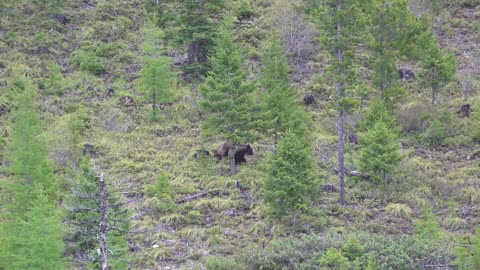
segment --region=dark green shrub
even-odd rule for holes
[[[243,0],[245,1],[242,1],[236,13],[237,16],[239,20],[245,19],[249,19],[254,14],[254,10],[252,6],[250,4],[248,0]]]
[[[425,136],[426,141],[431,145],[438,145],[442,143],[445,139],[445,130],[444,125],[439,121],[441,120],[434,120],[429,123],[429,127],[426,131]]]
[[[330,233],[319,235],[302,235],[297,238],[290,238],[274,240],[264,249],[254,246],[244,249],[238,260],[248,269],[324,269],[319,266],[320,260],[325,264],[337,262],[343,266],[348,266],[338,253],[350,264],[347,258],[338,251],[344,247],[349,247],[349,256],[354,254],[352,258],[362,253],[360,248],[351,248],[358,245],[347,244],[349,238],[355,237],[366,252],[360,257],[356,257],[351,263],[354,267],[359,266],[363,269],[369,265],[371,269],[389,269],[393,270],[402,269],[406,270],[423,269],[429,264],[448,264],[452,259],[452,246],[447,242],[438,239],[413,236],[388,236],[359,232],[344,234]],[[376,255],[373,261],[370,254]],[[330,249],[329,255],[325,252]]]
[[[116,53],[117,48],[119,47],[117,44],[113,43],[101,43],[97,48],[95,52],[98,57],[113,57]]]
[[[73,65],[78,67],[81,71],[85,71],[90,73],[94,75],[100,75],[106,72],[106,69],[95,54],[91,52],[90,52],[79,51],[74,53],[72,57],[72,63]]]
[[[355,236],[349,236],[342,249],[342,253],[344,257],[348,258],[350,261],[354,261],[356,259],[364,255],[364,248],[363,246],[358,240]]]

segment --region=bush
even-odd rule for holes
[[[219,257],[215,256],[217,257],[208,257],[206,260],[206,265],[207,269],[212,270],[224,270],[239,269],[237,270],[243,269],[235,260],[234,258],[228,257]]]
[[[378,235],[360,232],[346,234],[328,233],[320,235],[302,235],[297,238],[285,238],[272,241],[264,250],[256,246],[252,246],[244,250],[238,260],[248,269],[321,269],[318,264],[347,267],[351,265],[365,267],[369,266],[373,269],[393,269],[424,269],[427,264],[448,264],[452,256],[452,246],[447,242],[431,238],[420,238],[416,236],[399,237]],[[355,237],[368,253],[356,258],[351,264],[339,250],[343,247],[352,245],[347,243],[349,237]],[[371,254],[375,254],[375,259],[371,260]],[[355,254],[361,254],[359,248]]]
[[[385,211],[388,214],[392,215],[396,217],[406,218],[410,218],[411,214],[411,211],[410,207],[404,204],[397,203],[393,203],[386,206]]]
[[[100,112],[99,120],[99,124],[104,130],[112,132],[125,133],[129,132],[133,123],[133,121],[130,115],[126,114],[119,109],[114,107],[106,108]]]
[[[442,144],[445,139],[445,130],[444,125],[439,121],[441,120],[434,120],[429,123],[429,126],[424,136],[427,141],[431,145],[437,145]]]
[[[101,43],[97,48],[95,52],[95,54],[99,57],[111,57],[115,56],[117,50],[119,46],[117,44],[113,43]]]
[[[319,262],[320,266],[323,266],[323,269],[327,269],[342,270],[348,269],[350,267],[350,263],[347,258],[342,255],[342,253],[335,248],[330,248],[320,257]]]
[[[72,57],[72,63],[73,65],[78,67],[81,71],[85,71],[90,73],[94,75],[100,75],[106,72],[106,68],[102,65],[95,54],[91,52],[87,52],[79,51],[80,52],[75,52],[73,56]]]
[[[196,210],[193,210],[188,212],[187,217],[189,221],[190,224],[198,224],[203,216],[200,212]]]
[[[239,20],[245,19],[249,19],[254,14],[254,10],[251,6],[248,0],[243,0],[245,1],[242,1],[236,13],[237,16]]]
[[[401,111],[397,113],[397,121],[401,126],[403,132],[420,132],[426,129],[426,122],[429,118],[431,113],[431,109],[428,105],[422,104],[418,104],[414,104],[405,108]]]
[[[362,257],[364,253],[364,248],[355,236],[348,236],[347,240],[342,249],[342,254],[351,261],[353,261],[358,258]]]
[[[477,188],[470,186],[466,187],[461,190],[461,196],[464,201],[470,204],[473,204],[478,202],[479,200],[480,202],[480,190]]]

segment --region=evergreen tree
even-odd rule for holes
[[[298,214],[309,210],[311,198],[316,194],[316,188],[317,184],[314,178],[313,173],[314,164],[311,154],[311,149],[310,145],[305,138],[294,133],[287,133],[279,142],[276,152],[272,155],[265,180],[263,186],[263,197],[269,208],[269,216],[279,219],[290,214],[293,227],[296,226]]]
[[[400,27],[398,12],[396,3],[389,2],[387,5],[384,1],[378,1],[378,6],[376,6],[373,12],[373,25],[372,30],[374,39],[372,40],[373,62],[373,83],[377,89],[378,92],[384,96],[386,91],[391,88],[395,87],[396,81],[398,77],[395,65],[395,45],[399,43],[399,39],[403,35],[399,35],[398,31]]]
[[[360,128],[362,131],[366,131],[374,126],[378,121],[384,122],[387,127],[392,130],[398,130],[396,123],[395,117],[389,113],[389,112],[383,101],[379,99],[373,99],[370,103],[368,109],[364,111],[362,120],[360,124]]]
[[[471,249],[470,265],[472,266],[472,269],[480,269],[480,227],[477,226],[475,235],[473,241]]]
[[[175,73],[171,71],[170,64],[171,61],[169,57],[163,56],[158,53],[161,52],[161,47],[159,44],[163,35],[160,31],[152,28],[147,28],[144,34],[145,40],[142,47],[145,56],[141,58],[143,65],[141,72],[139,73],[140,77],[139,86],[149,97],[152,102],[152,119],[157,120],[158,104],[161,103],[167,103],[172,101],[173,95],[172,84],[175,77]]]
[[[252,96],[255,86],[253,82],[247,81],[247,74],[242,65],[243,61],[240,51],[236,44],[234,43],[231,31],[232,25],[228,21],[223,28],[219,31],[218,36],[215,41],[215,49],[210,59],[212,68],[205,80],[204,84],[200,86],[200,90],[203,95],[203,99],[199,103],[201,110],[206,113],[206,118],[203,123],[202,128],[203,135],[210,136],[219,135],[232,142],[235,148],[236,144],[250,141],[254,139],[255,135],[252,130],[256,124],[253,117],[253,114],[255,110],[253,96]],[[235,174],[236,168],[233,155],[232,154],[231,172]]]
[[[263,102],[262,110],[264,113],[261,118],[266,121],[266,125],[263,125],[264,131],[269,135],[273,135],[276,146],[280,136],[288,130],[291,130],[303,135],[306,131],[305,121],[306,117],[295,103],[297,92],[291,85],[288,75],[288,67],[287,60],[280,42],[279,38],[272,38],[267,44],[263,54],[262,61],[264,65],[262,70],[261,85],[264,91],[262,96]]]
[[[366,267],[365,270],[375,270],[379,269],[376,262],[375,258],[374,253],[369,253],[368,258],[368,262]]]
[[[454,250],[453,255],[455,256],[455,260],[453,261],[453,265],[457,267],[456,269],[461,270],[466,270],[471,269],[468,262],[469,255],[468,253],[468,249],[462,246],[456,246]]]
[[[355,49],[360,42],[364,33],[363,29],[365,25],[366,15],[365,9],[369,8],[370,1],[338,0],[325,0],[321,2],[320,13],[316,17],[324,33],[319,38],[329,50],[330,56],[330,63],[327,69],[327,73],[335,89],[334,96],[337,112],[337,138],[338,142],[337,146],[338,162],[337,168],[339,176],[339,201],[341,205],[345,205],[345,198],[344,179],[345,175],[344,162],[345,143],[344,139],[345,129],[344,124],[346,114],[359,105],[355,97],[355,87],[357,79],[354,66],[355,60]]]
[[[399,152],[399,148],[398,133],[394,130],[388,127],[386,123],[382,121],[378,121],[363,137],[360,141],[362,148],[360,151],[359,164],[360,169],[364,172],[369,173],[371,177],[374,181],[378,181],[380,179],[385,181],[385,185],[387,185],[387,174],[393,171],[393,169],[397,166],[401,159]]]
[[[52,202],[43,192],[41,187],[34,187],[31,196],[31,200],[25,213],[20,213],[9,207],[8,212],[3,215],[1,219],[3,224],[0,227],[0,234],[4,236],[0,241],[0,268],[11,269],[64,269],[64,262],[62,255],[64,249],[63,238],[63,229],[56,208],[55,202]]]
[[[320,269],[324,269],[339,270],[350,269],[351,265],[348,259],[349,258],[344,257],[340,251],[335,248],[330,248],[325,251],[325,253],[319,258],[318,262],[321,267]]]
[[[15,119],[11,149],[8,156],[12,163],[9,169],[12,176],[1,183],[0,189],[2,201],[2,210],[0,214],[0,269],[63,269],[64,262],[61,258],[63,249],[63,232],[60,219],[56,212],[57,191],[53,175],[53,168],[44,147],[44,143],[40,140],[42,129],[35,99],[35,93],[31,89],[29,83],[25,81],[15,81],[11,90],[16,94],[15,101],[16,109],[13,114]]]
[[[431,41],[430,42],[421,60],[422,66],[424,69],[423,78],[424,76],[424,84],[430,88],[431,92],[431,102],[433,106],[437,95],[444,86],[448,83],[453,80],[456,72],[456,66],[454,58],[452,54],[446,53],[441,50],[439,46],[436,42],[432,36]]]
[[[438,222],[436,221],[435,216],[432,210],[432,208],[428,207],[424,207],[422,210],[421,217],[415,223],[415,227],[414,234],[419,237],[424,239],[435,240],[441,238],[440,226]]]
[[[178,24],[180,28],[178,32],[177,41],[178,44],[183,44],[187,46],[187,65],[185,71],[188,74],[192,74],[196,76],[205,74],[208,69],[206,66],[209,51],[214,47],[214,41],[225,4],[223,0],[204,0],[200,1],[184,0],[179,0],[180,12]],[[174,12],[178,12],[176,9]]]
[[[28,88],[31,86],[26,81],[24,85],[20,87],[12,90],[16,92],[15,103],[17,108],[13,114],[15,121],[13,128],[12,145],[11,143],[9,156],[12,163],[8,170],[13,174],[21,178],[25,181],[26,186],[36,184],[43,189],[45,194],[55,201],[56,197],[57,187],[54,180],[52,163],[48,157],[48,152],[45,146],[45,142],[41,141],[41,136],[43,129],[38,112],[38,106],[36,100],[36,93]]]
[[[173,200],[173,191],[171,186],[170,181],[166,172],[162,172],[158,177],[156,183],[152,185],[145,185],[145,193],[156,200],[158,201],[157,206],[155,210],[160,214],[164,214],[172,212],[175,208],[175,204]]]
[[[106,188],[105,199],[101,195],[101,181],[99,173],[93,169],[88,159],[83,159],[80,166],[80,172],[75,174],[72,180],[70,192],[66,199],[66,220],[69,225],[69,230],[70,234],[68,240],[76,251],[74,254],[75,260],[87,264],[91,267],[98,268],[101,263],[101,259],[97,253],[97,249],[101,249],[101,229],[99,225],[101,222],[101,211],[102,199],[106,209],[105,217],[106,239],[106,244],[109,256],[108,264],[116,269],[127,269],[127,252],[128,248],[126,240],[126,234],[128,230],[128,217],[127,212],[123,207],[123,203],[113,190],[107,184]]]
[[[406,55],[412,57],[410,50],[418,50],[419,48],[411,49],[413,44],[418,44],[418,38],[427,30],[425,22],[409,11],[407,0],[378,0],[372,1],[372,8],[370,9],[372,29],[371,30],[372,37],[370,46],[372,51],[373,84],[390,110],[393,106],[405,94],[398,84],[398,75],[395,63],[397,59],[400,55]]]
[[[342,248],[342,254],[351,261],[353,261],[363,256],[364,252],[364,248],[363,246],[355,236],[348,236],[347,240]]]

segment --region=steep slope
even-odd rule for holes
[[[11,1],[0,4],[1,25],[0,34],[0,147],[5,150],[9,140],[13,92],[6,91],[17,76],[24,76],[33,81],[41,94],[42,113],[59,179],[68,177],[67,166],[76,163],[87,144],[95,153],[94,163],[104,171],[107,181],[116,186],[129,203],[127,207],[131,212],[131,230],[128,236],[131,254],[131,269],[204,269],[208,266],[221,265],[221,258],[245,253],[246,247],[267,247],[272,239],[284,239],[302,232],[313,234],[326,231],[343,232],[357,230],[390,235],[412,234],[423,205],[432,205],[438,221],[448,236],[471,234],[480,224],[478,203],[480,196],[479,188],[478,144],[466,132],[479,123],[471,118],[461,118],[456,114],[461,104],[468,103],[475,109],[480,104],[478,99],[480,51],[478,47],[479,7],[451,7],[433,22],[439,43],[454,50],[458,65],[458,84],[451,84],[439,100],[443,108],[453,117],[447,129],[450,139],[441,147],[429,147],[422,143],[424,128],[416,134],[406,134],[402,139],[406,157],[393,183],[385,189],[359,181],[349,181],[347,207],[341,208],[335,203],[339,194],[326,192],[320,195],[312,214],[301,218],[302,227],[294,230],[283,222],[271,222],[265,218],[266,208],[258,197],[266,159],[272,148],[272,140],[264,140],[253,144],[255,155],[239,168],[239,173],[234,176],[229,175],[227,160],[218,161],[210,157],[195,159],[196,150],[205,149],[211,152],[223,141],[201,138],[199,129],[201,117],[197,105],[198,98],[197,85],[183,82],[179,76],[174,103],[162,105],[158,122],[149,121],[150,104],[137,89],[135,80],[141,67],[138,59],[142,37],[141,32],[149,15],[142,0],[71,0],[48,6],[43,1]],[[335,136],[334,113],[327,93],[321,92],[323,99],[306,109],[314,121],[315,155],[318,159],[319,175],[325,184],[336,186],[335,163]],[[252,1],[257,13],[249,23],[237,24],[237,37],[256,49],[260,46],[271,23],[270,1]],[[311,74],[324,67],[324,56],[315,46],[310,58],[291,63],[293,78],[302,94],[319,88]],[[407,123],[423,113],[436,113],[433,109],[420,106],[425,96],[419,82],[404,85],[412,92],[398,116],[400,122]],[[145,187],[154,184],[161,172],[167,172],[176,202],[175,210],[166,213],[162,212],[162,203],[156,197],[145,194]],[[404,204],[411,210],[411,215],[397,215],[385,210],[390,204]],[[72,116],[79,117],[84,125],[78,134],[72,134],[69,125]],[[347,160],[349,169],[355,169],[355,151],[350,151]],[[253,51],[249,68],[256,71],[259,64]],[[0,154],[0,166],[9,165],[3,150]],[[224,265],[225,269],[240,269],[240,265]]]

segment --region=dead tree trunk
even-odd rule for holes
[[[339,202],[341,205],[345,205],[344,174],[344,113],[344,109],[338,105],[337,126],[337,135],[338,143],[337,147],[338,159],[339,181]],[[341,43],[342,35],[342,29],[343,25],[340,19],[337,22],[337,31],[336,36],[334,39],[337,44],[336,45],[335,57],[338,63],[343,63],[343,47],[338,43]],[[344,95],[341,82],[336,81],[335,86],[338,98],[342,98]],[[337,0],[337,11],[341,9],[341,0]],[[339,77],[341,72],[338,68],[335,72]]]
[[[338,143],[338,147],[337,151],[338,153],[339,185],[339,202],[341,205],[345,205],[345,199],[344,178],[345,178],[344,163],[344,113],[342,109],[340,109],[338,113],[337,125],[337,129],[338,137],[337,135]]]
[[[237,167],[235,161],[235,157],[233,154],[232,157],[230,167],[231,174],[233,175],[237,173]]]
[[[237,144],[235,143],[234,142],[230,150],[229,151],[228,155],[231,156],[231,160],[230,169],[232,175],[236,174],[237,172],[237,168],[235,160],[235,153],[237,149]]]
[[[99,186],[100,196],[100,218],[99,231],[101,259],[101,270],[108,270],[108,262],[106,240],[107,242],[106,235],[106,222],[107,200],[107,195],[105,191],[105,182],[103,177],[103,173],[101,173],[100,178]]]

